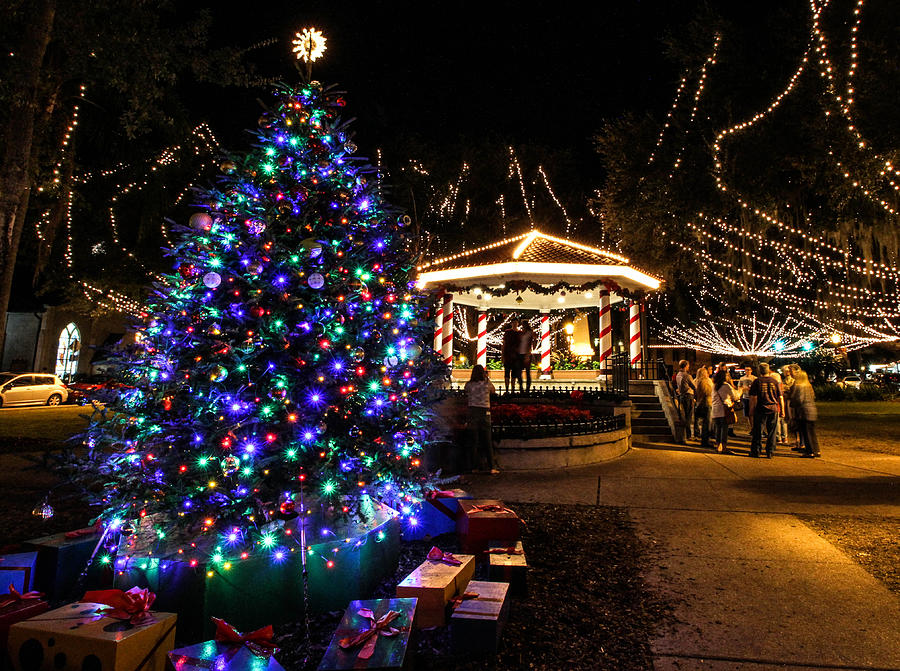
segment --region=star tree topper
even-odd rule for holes
[[[311,77],[311,69],[312,63],[322,56],[326,49],[326,38],[322,32],[313,27],[308,27],[296,33],[295,39],[291,42],[294,46],[293,51],[296,55],[297,59],[305,62],[307,67],[307,82]]]

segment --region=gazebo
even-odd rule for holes
[[[417,286],[433,291],[438,302],[434,340],[434,349],[441,353],[448,366],[452,366],[454,304],[473,306],[477,312],[477,363],[483,365],[487,363],[487,318],[489,310],[510,311],[537,310],[540,314],[540,369],[542,377],[549,375],[551,369],[550,314],[552,310],[596,308],[599,316],[599,359],[604,367],[613,351],[610,305],[625,300],[629,302],[629,359],[633,367],[640,367],[644,351],[643,302],[647,292],[659,289],[662,280],[630,264],[629,258],[616,253],[532,230],[524,234],[453,255],[433,260],[418,267]]]

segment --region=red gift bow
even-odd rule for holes
[[[427,559],[433,561],[439,561],[452,566],[459,566],[463,563],[455,557],[452,553],[442,551],[437,546],[433,546],[427,555]]]
[[[457,609],[460,604],[467,600],[477,599],[479,597],[479,593],[473,592],[465,592],[450,599],[451,609],[453,610]]]
[[[521,550],[514,546],[506,548],[497,547],[491,548],[485,551],[489,554],[499,554],[520,555],[524,555],[524,550]]]
[[[426,493],[426,500],[432,500],[438,498],[455,498],[455,495],[453,491],[441,490],[431,490]]]
[[[350,637],[339,640],[339,646],[344,649],[352,648],[364,644],[357,656],[360,659],[367,660],[373,655],[378,639],[378,635],[387,636],[394,636],[400,633],[399,629],[387,626],[401,614],[392,610],[383,615],[380,619],[376,620],[373,611],[369,609],[363,608],[357,611],[360,616],[369,620],[370,628]]]
[[[89,591],[84,594],[82,601],[103,604],[111,607],[111,610],[104,610],[102,614],[112,618],[127,620],[133,624],[139,624],[152,615],[149,610],[157,595],[148,590],[137,587],[133,587],[127,591],[117,589]]]
[[[507,513],[515,515],[515,512],[501,505],[493,504],[480,504],[472,506],[468,511],[472,513],[484,512]]]
[[[271,624],[248,633],[242,634],[231,625],[222,619],[212,617],[216,630],[214,639],[219,642],[242,645],[246,645],[256,656],[268,656],[277,652],[278,648],[273,642],[274,632]]]
[[[9,594],[0,596],[0,610],[4,609],[12,605],[28,600],[37,600],[43,597],[45,594],[34,591],[30,591],[23,594],[16,590],[13,584],[9,584]]]
[[[98,533],[101,529],[101,524],[99,520],[93,526],[71,531],[65,532],[64,536],[68,539],[72,539],[84,536],[92,535]]]

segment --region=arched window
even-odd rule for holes
[[[64,381],[70,381],[77,370],[79,353],[81,346],[81,339],[80,332],[75,323],[70,323],[65,326],[60,335],[58,343],[55,374]]]

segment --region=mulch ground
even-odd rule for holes
[[[873,516],[799,515],[798,517],[822,536],[839,548],[887,586],[892,591],[900,595],[900,518],[888,518]]]
[[[448,629],[437,628],[420,632],[416,649],[416,668],[451,671],[504,669],[588,670],[607,669],[652,669],[650,639],[667,614],[668,606],[645,586],[640,575],[647,551],[635,534],[625,510],[605,507],[517,503],[509,504],[525,522],[522,538],[530,568],[527,597],[512,597],[509,619],[502,637],[499,654],[485,659],[451,655]],[[310,622],[311,644],[306,655],[304,625],[297,624],[278,627],[281,660],[286,669],[316,669],[343,613],[335,612],[316,617]],[[459,551],[455,535],[446,535],[429,542],[404,542],[397,573],[383,580],[376,597],[393,597],[395,584],[421,563],[433,543],[446,551]],[[474,579],[486,579],[486,568],[479,565]]]

